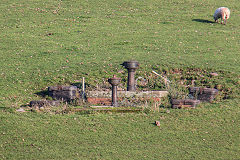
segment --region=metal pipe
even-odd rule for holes
[[[113,78],[108,79],[108,81],[112,86],[112,106],[117,107],[118,107],[117,96],[117,86],[120,82],[121,78],[117,78],[115,74],[113,77]]]
[[[112,88],[112,106],[117,107],[118,106],[117,97],[117,86],[113,85]]]
[[[128,71],[128,78],[127,87],[127,91],[135,91],[136,89],[135,80],[134,76],[135,78],[135,72],[138,67],[139,67],[139,63],[136,61],[126,61],[122,64]]]
[[[83,77],[82,80],[82,99],[84,103],[85,101],[85,77]]]
[[[135,81],[135,69],[128,69],[128,78],[127,87],[127,91],[135,91],[136,90]]]

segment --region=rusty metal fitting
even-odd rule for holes
[[[136,70],[139,66],[139,62],[137,61],[126,61],[122,64],[120,65],[123,65],[128,71],[128,80],[127,87],[127,91],[134,91],[136,90],[135,79],[135,74]]]
[[[118,107],[117,96],[117,85],[120,84],[121,78],[117,78],[115,74],[112,78],[108,79],[108,81],[112,86],[112,106],[117,107]]]

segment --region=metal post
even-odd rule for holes
[[[112,106],[117,107],[118,106],[117,97],[117,87],[118,86],[114,85],[112,87]]]
[[[82,99],[84,103],[85,101],[85,78],[83,76],[82,81]]]
[[[129,67],[128,72],[128,78],[127,87],[127,91],[135,91],[136,90],[135,81],[135,69],[130,69]]]
[[[135,79],[135,72],[138,67],[139,67],[139,63],[136,61],[126,61],[122,64],[128,71],[128,78],[127,87],[127,91],[134,91],[136,90]]]
[[[121,79],[116,77],[116,75],[114,75],[113,78],[108,79],[109,82],[112,86],[112,106],[117,107],[118,106],[117,97],[117,86],[120,82]]]

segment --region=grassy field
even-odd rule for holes
[[[239,159],[239,127],[239,108],[229,106],[225,104],[218,106],[210,106],[206,109],[202,108],[194,110],[171,110],[169,113],[161,109],[159,113],[145,114],[115,114],[73,115],[51,115],[27,113],[28,114],[1,112],[1,121],[4,122],[4,126],[1,125],[1,142],[0,152],[1,159]],[[157,127],[153,124],[155,120],[160,120],[161,126]]]
[[[210,0],[181,0],[161,1],[157,0],[141,1],[126,0],[118,1],[105,0],[101,1],[85,0],[81,1],[49,0],[44,1],[38,0],[2,0],[0,8],[0,90],[0,136],[0,159],[7,159],[239,159],[240,155],[239,121],[240,103],[240,62],[240,19],[240,7],[237,1],[231,0],[225,2]],[[105,83],[108,78],[115,74],[123,79],[123,86],[126,87],[126,72],[122,72],[123,68],[120,64],[125,61],[133,59],[139,61],[141,66],[137,71],[137,76],[143,77],[149,81],[148,89],[162,89],[159,79],[150,74],[152,70],[162,73],[181,86],[199,86],[214,87],[220,90],[220,95],[215,103],[205,104],[194,110],[175,110],[167,108],[161,108],[159,112],[131,114],[109,114],[97,113],[88,115],[74,114],[55,115],[42,113],[18,113],[14,111],[20,107],[26,105],[32,100],[42,99],[37,93],[46,91],[47,87],[52,85],[77,83],[82,77],[86,77],[87,89],[93,89]],[[213,23],[212,13],[220,6],[228,6],[232,12],[227,25]],[[161,128],[153,125],[155,120],[161,120]],[[217,77],[210,77],[211,72],[219,73]]]

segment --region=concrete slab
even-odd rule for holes
[[[128,98],[132,97],[143,98],[159,98],[166,97],[168,95],[168,91],[117,91],[117,95],[119,98],[124,97]],[[105,98],[111,98],[112,96],[112,92],[110,91],[88,91],[86,94],[87,97],[95,98],[93,97],[100,98],[98,97]]]

